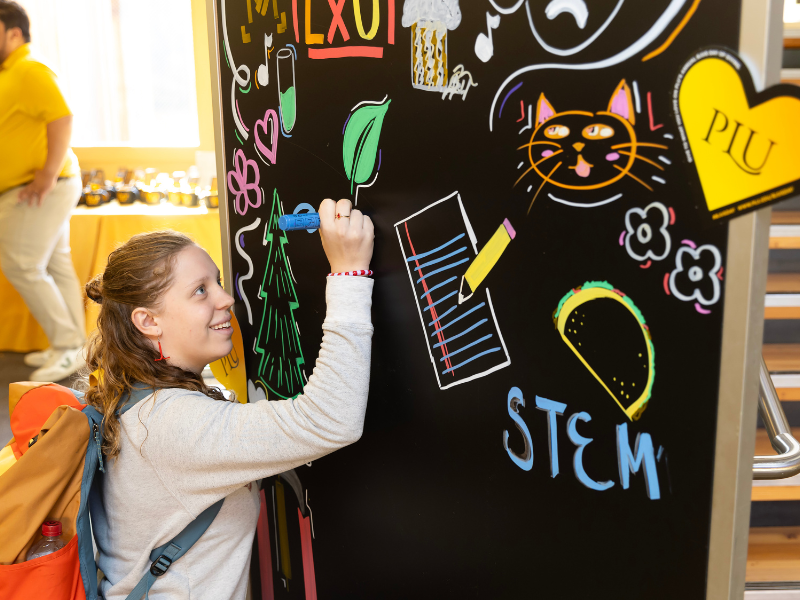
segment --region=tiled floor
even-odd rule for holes
[[[23,361],[24,354],[8,352],[0,352],[0,447],[4,446],[12,437],[9,421],[9,409],[8,404],[9,384],[18,381],[26,381],[34,369],[26,366]],[[70,387],[70,380],[67,379],[56,383]]]

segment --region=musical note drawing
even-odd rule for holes
[[[424,332],[424,336],[439,388],[443,390],[484,376],[510,365],[510,359],[495,315],[489,290],[485,287],[479,288],[466,302],[459,304],[458,299],[460,276],[467,270],[477,254],[477,240],[458,193],[455,192],[399,222],[395,226]]]
[[[500,24],[500,15],[492,15],[487,11],[486,15],[488,36],[482,32],[476,38],[474,51],[477,57],[483,62],[488,62],[493,55],[492,29],[497,29]]]
[[[269,49],[272,45],[272,34],[268,35],[264,34],[265,61],[264,64],[260,64],[257,70],[257,83],[261,86],[267,86],[269,82],[268,62],[269,54]]]

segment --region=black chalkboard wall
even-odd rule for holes
[[[317,233],[277,231],[278,215],[315,208],[323,197],[354,198],[375,223],[374,339],[369,408],[361,441],[295,472],[295,494],[286,477],[265,482],[269,545],[255,548],[254,579],[271,585],[262,598],[705,598],[711,505],[727,227],[708,227],[690,189],[694,178],[681,147],[672,104],[672,89],[681,64],[704,45],[738,46],[739,3],[728,0],[504,0],[354,0],[217,0],[225,172],[237,319],[242,326],[248,378],[272,400],[296,396],[313,369],[322,336],[327,264]],[[308,517],[305,492],[313,521],[312,557],[303,553],[297,507]]]

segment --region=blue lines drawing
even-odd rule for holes
[[[424,332],[430,358],[439,387],[443,390],[484,376],[509,365],[510,359],[493,308],[489,289],[484,287],[467,302],[458,304],[458,287],[460,279],[477,253],[477,240],[457,191],[397,223],[395,227]]]

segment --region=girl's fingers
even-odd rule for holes
[[[352,202],[348,199],[342,199],[337,202],[326,198],[319,206],[321,242],[333,272],[343,272],[364,269],[368,269],[373,249],[374,231],[373,222],[360,211],[353,209]]]
[[[362,226],[365,231],[368,239],[372,240],[374,237],[374,225],[370,217],[364,214],[363,219],[363,224]]]
[[[320,214],[320,222],[329,226],[333,225],[335,217],[337,205],[332,199],[324,199],[321,203],[318,209],[318,213]]]
[[[358,209],[353,209],[350,215],[350,230],[355,232],[360,233],[363,227],[363,214]]]
[[[352,202],[348,199],[340,199],[336,204],[336,213],[341,215],[342,219],[343,218],[350,216],[352,211]]]
[[[341,199],[336,204],[336,211],[335,220],[337,229],[342,233],[347,232],[350,227],[350,217],[352,210],[352,204],[349,199]]]

